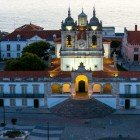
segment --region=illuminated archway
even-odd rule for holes
[[[78,75],[75,80],[75,87],[76,85],[75,89],[76,87],[76,92],[88,92],[88,80],[87,76],[83,75]]]
[[[66,83],[62,85],[62,93],[70,93],[70,84]]]
[[[93,87],[93,94],[97,94],[102,93],[102,86],[99,84],[94,84]]]
[[[61,86],[58,84],[53,84],[52,87],[52,93],[61,93]]]
[[[104,85],[103,89],[103,93],[106,94],[111,94],[112,88],[111,84],[108,83]]]

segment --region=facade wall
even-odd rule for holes
[[[16,58],[21,57],[22,53],[22,50],[28,45],[35,42],[40,41],[45,41],[47,40],[42,39],[39,37],[36,36],[32,38],[24,41],[17,41],[19,40],[15,41],[1,41],[0,43],[1,57],[3,59],[12,58]],[[47,41],[48,42],[52,45],[56,46],[54,45],[56,44],[52,41]],[[10,45],[10,49],[8,52],[7,48],[7,45]],[[17,45],[20,45],[20,50],[17,50]],[[8,53],[10,53],[10,56],[8,56]],[[19,55],[20,53],[20,57]]]
[[[91,79],[88,77],[90,79],[90,83],[91,87],[90,91],[94,94],[91,95],[98,100],[114,108],[117,108],[117,94],[119,94],[119,104],[120,108],[125,108],[125,102],[126,100],[130,100],[130,108],[140,108],[140,98],[134,96],[140,94],[137,90],[137,87],[140,86],[140,82],[131,79],[130,82],[122,81],[124,82],[117,82],[117,84],[116,86],[116,82],[102,82],[99,80],[98,82],[92,81],[91,83]],[[1,94],[9,94],[7,93],[14,95],[14,94],[10,93],[9,86],[11,85],[15,85],[15,91],[15,95],[23,93],[21,91],[21,85],[27,85],[27,94],[33,94],[33,85],[39,85],[39,93],[37,94],[42,94],[46,95],[42,98],[35,97],[27,98],[22,97],[24,98],[19,97],[17,98],[13,96],[12,98],[8,97],[4,98],[3,97],[5,106],[11,106],[11,99],[14,99],[14,106],[17,107],[27,106],[28,107],[34,107],[34,100],[37,99],[38,99],[39,103],[39,107],[47,107],[48,103],[50,107],[54,105],[52,104],[56,104],[62,101],[70,97],[71,93],[65,95],[65,94],[61,92],[56,94],[52,92],[51,86],[54,84],[58,84],[62,87],[66,83],[70,84],[71,89],[73,84],[70,82],[56,82],[50,81],[52,82],[0,82],[1,87],[3,84],[3,93],[0,93]],[[101,85],[102,89],[100,93],[93,93],[93,85],[94,85],[97,84]],[[104,88],[106,84],[110,84],[111,86],[111,93],[104,93]],[[130,86],[130,92],[126,93],[126,86]],[[26,99],[26,105],[23,105],[23,99]],[[123,96],[123,97],[121,96],[126,94],[127,95],[128,94],[132,96]]]
[[[27,93],[29,94],[33,94],[33,87],[34,85],[38,85],[39,87],[39,93],[37,94],[44,94],[44,83],[36,82],[30,82],[32,83],[28,82],[3,82],[5,83],[0,82],[0,85],[3,85],[3,93],[5,94],[9,94],[10,92],[10,86],[13,86],[11,85],[15,86],[15,93],[18,94],[22,94],[21,86],[22,87],[24,85],[28,86],[27,87]]]
[[[84,65],[86,70],[90,70],[91,69],[93,71],[98,71],[103,70],[103,58],[96,58],[98,57],[94,58],[89,57],[91,58],[67,58],[61,57],[61,70],[64,71],[72,71],[72,69],[73,69],[77,70],[80,65],[81,61]]]
[[[1,46],[0,44],[1,53],[1,57],[2,59],[9,58],[18,58],[18,54],[20,54],[20,57],[22,52],[22,51],[24,47],[28,44],[26,41],[2,41],[1,43],[0,41]],[[10,51],[7,51],[7,45],[10,45]],[[18,52],[17,48],[17,45],[20,45],[20,49]],[[7,56],[8,53],[10,53],[10,57]]]

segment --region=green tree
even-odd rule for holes
[[[46,66],[47,67],[46,63],[35,54],[29,53],[24,53],[21,58],[17,59],[12,59],[7,61],[6,64],[5,70],[9,71],[8,70],[14,71],[18,70],[19,71],[24,71],[31,70],[35,71],[36,70],[45,70]]]
[[[26,52],[30,53],[35,54],[39,57],[42,58],[43,57],[44,58],[46,54],[47,51],[48,53],[48,49],[49,50],[51,45],[49,43],[42,41],[38,41],[40,42],[37,42],[30,44],[24,48],[22,54],[26,53]]]

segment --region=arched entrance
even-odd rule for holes
[[[100,94],[102,91],[102,86],[99,84],[94,84],[93,87],[93,94]]]
[[[85,81],[81,80],[80,82],[79,80],[78,87],[78,92],[85,93],[86,92],[85,89]]]
[[[88,91],[88,80],[87,76],[83,75],[78,75],[75,80],[75,85],[76,85],[75,89],[76,87],[76,92],[79,93],[87,93]]]
[[[111,94],[112,88],[112,87],[110,83],[108,83],[104,85],[103,93],[106,94]]]
[[[56,83],[52,85],[52,93],[55,94],[60,94],[61,92],[61,86],[57,83]]]
[[[70,84],[66,83],[65,82],[62,86],[62,93],[66,94],[64,93],[70,93]]]

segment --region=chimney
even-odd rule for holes
[[[135,31],[137,31],[137,25],[135,25]]]

